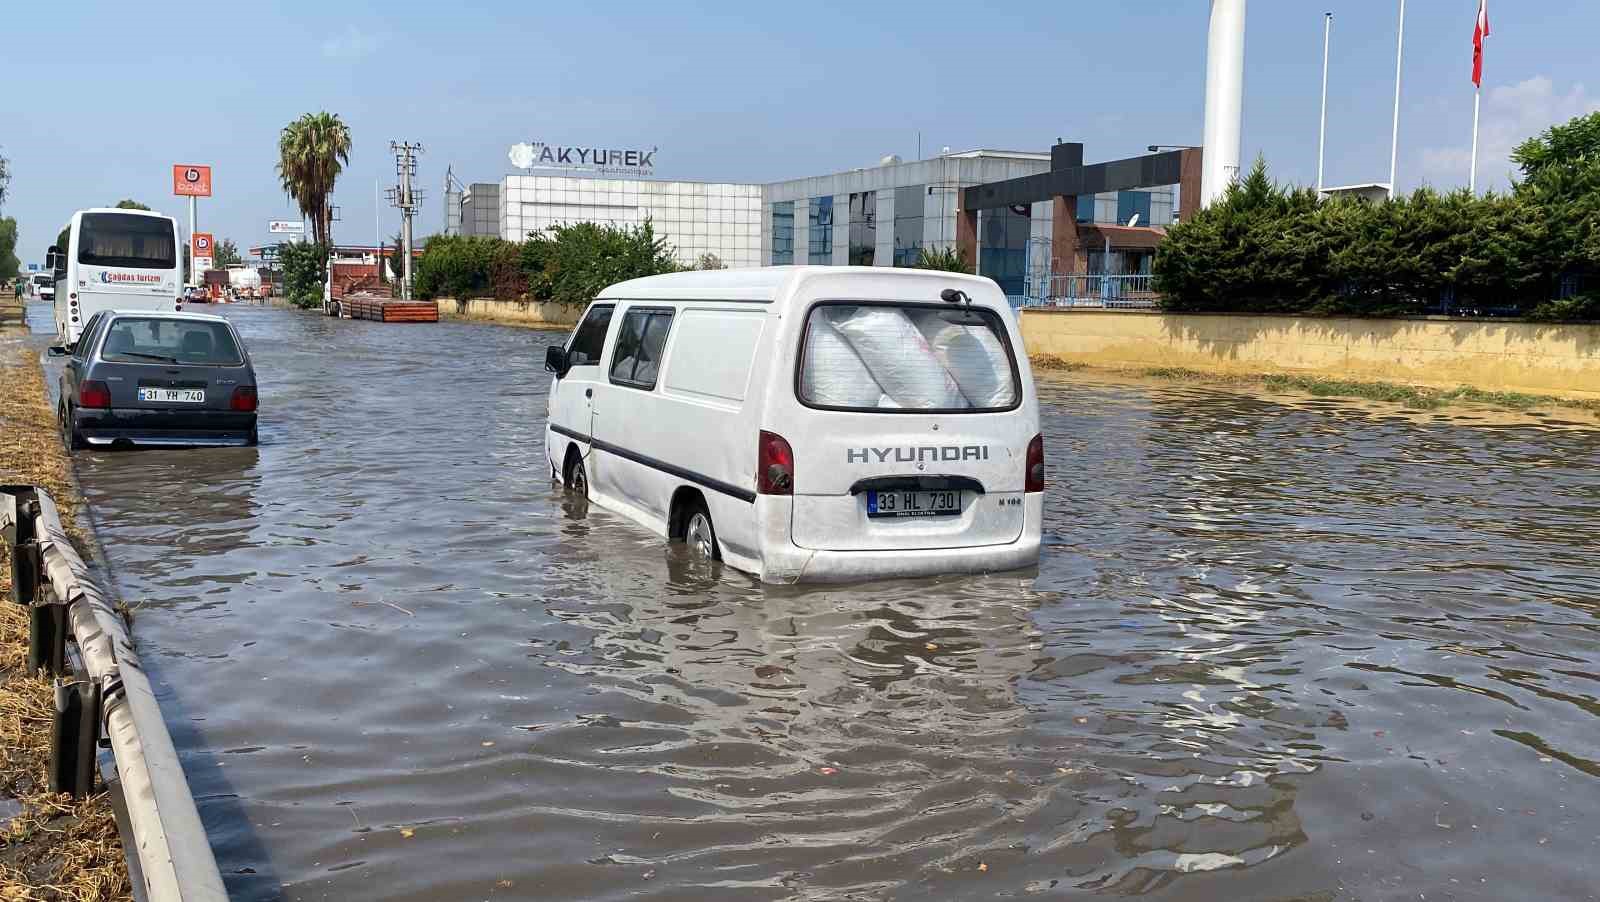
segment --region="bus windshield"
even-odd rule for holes
[[[171,221],[160,217],[127,213],[87,213],[82,216],[79,235],[78,263],[91,265],[149,269],[173,269],[177,266],[174,228]]]

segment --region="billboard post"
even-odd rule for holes
[[[196,197],[211,197],[211,169],[210,165],[173,164],[173,189],[175,195],[189,197],[189,218],[191,241],[197,238]],[[198,269],[195,259],[197,255],[191,250],[190,272],[188,285],[193,286],[199,284],[195,275]]]

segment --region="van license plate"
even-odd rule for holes
[[[138,391],[140,400],[148,402],[195,403],[205,403],[205,390],[187,389],[147,388],[140,387]]]
[[[869,491],[867,501],[867,516],[873,518],[921,517],[953,515],[960,514],[960,491]]]

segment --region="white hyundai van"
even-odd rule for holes
[[[605,289],[588,309],[565,347],[550,347],[545,366],[554,374],[545,439],[551,475],[575,492],[670,539],[773,583],[1010,570],[1038,563],[1045,461],[1033,380],[1014,315],[996,284],[988,279],[935,271],[865,267],[802,266],[689,272],[628,281]]]

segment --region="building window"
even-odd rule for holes
[[[870,266],[874,264],[876,241],[876,191],[850,194],[849,245],[849,264],[857,266]]]
[[[811,199],[809,205],[808,230],[808,262],[813,265],[833,265],[833,196],[825,196]]]
[[[927,193],[926,185],[895,188],[894,223],[894,254],[893,265],[899,267],[913,267],[917,264],[923,243],[925,202]]]
[[[1093,223],[1095,211],[1095,195],[1078,195],[1076,199],[1076,221],[1080,223]]]
[[[995,281],[1007,296],[1018,296],[1023,294],[1026,266],[1027,244],[1031,229],[1031,217],[1012,208],[1000,208],[982,212],[979,273]],[[1031,209],[1023,206],[1024,212]]]
[[[1152,209],[1151,196],[1148,192],[1138,191],[1123,191],[1118,193],[1118,203],[1117,224],[1124,225],[1129,223],[1133,216],[1138,215],[1139,219],[1138,225],[1149,226],[1156,224],[1152,221]]]
[[[772,231],[771,265],[791,265],[794,261],[794,202],[775,202],[771,205]]]

